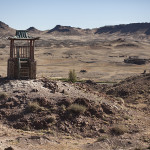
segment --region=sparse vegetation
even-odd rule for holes
[[[80,114],[84,113],[86,111],[86,107],[82,105],[78,104],[74,104],[70,105],[67,109],[69,111]]]
[[[131,117],[127,115],[126,116],[125,114],[124,119],[127,120],[131,119]]]
[[[47,130],[41,130],[41,132],[45,134],[45,133],[48,134],[55,135],[55,134],[54,130],[49,129]]]
[[[123,98],[119,97],[116,98],[116,99],[121,106],[122,104],[123,106],[124,102]]]
[[[76,70],[70,70],[69,73],[68,81],[72,82],[73,83],[77,81],[77,77],[75,71]]]
[[[45,109],[38,104],[40,103],[34,102],[29,102],[26,108],[26,111],[29,112],[35,112],[44,110]]]
[[[61,109],[62,111],[66,111],[66,106],[65,105],[61,105]]]
[[[26,126],[22,126],[22,130],[26,131],[30,131],[31,130],[29,126],[30,125],[24,125]]]
[[[6,99],[7,98],[7,94],[5,93],[0,93],[0,100]]]
[[[107,136],[100,136],[99,138],[98,136],[97,142],[105,141],[107,138]]]
[[[69,79],[67,78],[58,78],[60,79],[56,79],[54,80],[59,80],[64,82],[68,82]]]
[[[44,78],[45,79],[36,80],[29,82],[24,80],[18,81],[10,80],[9,84],[8,81],[4,87],[10,86],[7,96],[9,98],[0,101],[1,109],[2,107],[0,117],[2,121],[4,120],[7,124],[16,129],[20,129],[24,131],[34,131],[41,135],[36,139],[43,140],[47,140],[51,136],[64,135],[70,137],[79,141],[79,139],[84,140],[85,137],[90,137],[92,141],[88,142],[89,149],[93,143],[97,146],[95,149],[101,149],[106,146],[106,149],[112,148],[113,149],[117,149],[127,147],[132,149],[139,148],[140,145],[143,149],[148,147],[149,141],[149,135],[141,133],[149,130],[149,128],[146,130],[139,130],[148,127],[149,122],[146,118],[145,112],[149,111],[144,102],[144,104],[139,101],[139,105],[135,105],[128,103],[128,99],[132,99],[132,97],[123,98],[123,100],[118,96],[107,96],[104,92],[111,88],[114,88],[122,86],[120,83],[114,86],[108,85],[110,86],[97,84],[94,81],[90,80],[83,83],[70,84],[59,81],[54,81]],[[122,147],[119,142],[117,141],[122,137],[127,137]],[[133,98],[137,99],[142,94],[136,95],[136,92]],[[108,142],[112,136],[114,145]],[[149,79],[149,76],[145,76],[144,78],[148,83]],[[58,91],[54,93],[50,92],[53,90],[58,88]],[[16,88],[16,83],[19,84],[19,89]],[[139,142],[140,144],[136,145],[135,140]],[[125,105],[118,105],[124,103],[121,101],[125,101]],[[139,132],[140,131],[137,138],[135,133]],[[149,86],[146,91],[147,91],[146,97],[148,94]],[[141,85],[138,92],[142,90]],[[141,108],[145,108],[144,112]],[[129,92],[134,92],[129,89]],[[24,92],[24,87],[26,89]],[[67,141],[67,137],[65,140]]]
[[[114,126],[116,127],[112,127],[110,131],[112,135],[118,135],[116,136],[122,135],[127,132],[128,132],[128,129],[124,126]]]
[[[46,118],[46,122],[51,123],[55,122],[56,118],[54,116],[50,116]]]

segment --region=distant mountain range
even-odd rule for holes
[[[34,34],[44,34],[49,35],[47,34],[54,35],[77,35],[100,34],[113,34],[117,33],[122,34],[132,34],[136,33],[141,34],[150,35],[150,23],[133,23],[131,24],[125,24],[121,25],[107,26],[102,27],[93,29],[85,29],[77,28],[69,26],[65,26],[57,25],[52,29],[43,31],[39,30],[34,27],[31,27],[27,29],[28,32]],[[16,29],[14,29],[10,27],[6,24],[4,22],[0,21],[0,37],[5,36],[11,36],[15,34]]]
[[[150,35],[150,23],[133,23],[131,24],[116,25],[114,26],[106,26],[98,28],[96,32],[95,33],[95,34],[110,33],[110,34],[118,32],[125,34],[140,32],[146,34],[146,35]]]

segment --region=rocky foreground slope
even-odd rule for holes
[[[90,81],[83,83],[78,83],[74,84],[58,81],[49,80],[45,78],[33,80],[9,80],[1,78],[0,81],[0,112],[1,124],[7,124],[8,129],[13,128],[14,133],[19,130],[24,134],[18,136],[17,138],[18,133],[10,140],[14,141],[9,143],[7,135],[1,133],[1,137],[8,140],[2,140],[1,147],[11,146],[16,149],[23,148],[20,141],[23,141],[24,147],[28,143],[28,149],[34,149],[38,149],[37,147],[42,147],[46,149],[44,142],[48,145],[47,149],[54,144],[58,149],[58,146],[61,142],[57,140],[52,144],[50,139],[55,139],[58,137],[66,135],[71,137],[67,142],[72,141],[72,136],[76,142],[79,138],[83,143],[78,142],[77,146],[76,146],[71,149],[87,149],[91,150],[102,149],[138,149],[136,148],[148,149],[150,140],[149,98],[149,93],[150,75],[148,74],[129,78],[113,86],[104,85],[100,85]],[[36,148],[33,146],[35,141],[40,141],[39,145],[36,143]],[[83,140],[86,139],[87,143]],[[32,135],[34,132],[34,138]],[[31,133],[26,133],[30,131]]]
[[[121,105],[116,102],[113,98],[106,97],[100,94],[92,92],[88,93],[88,91],[77,86],[76,88],[73,84],[64,83],[57,81],[50,81],[46,79],[41,79],[39,80],[33,80],[25,81],[27,80],[6,81],[2,82],[0,87],[1,91],[5,92],[7,96],[1,99],[0,107],[1,109],[0,111],[2,119],[4,119],[7,124],[17,129],[29,130],[50,129],[59,132],[70,133],[71,135],[78,134],[84,137],[94,137],[99,136],[102,132],[106,132],[106,128],[108,128],[117,122],[120,122],[120,118],[123,118],[126,112]]]

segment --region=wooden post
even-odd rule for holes
[[[33,59],[34,61],[34,45],[35,41],[33,39],[33,47],[32,47]]]
[[[30,57],[33,62],[34,59],[34,40],[30,40]]]
[[[30,58],[32,61],[32,40],[30,40]]]
[[[13,40],[11,40],[10,43],[10,58],[13,58],[13,47],[14,43],[13,45]]]
[[[28,45],[25,52],[25,56],[27,59],[28,55]]]
[[[14,50],[15,52],[14,41],[14,40],[12,40],[12,55]],[[13,56],[12,57],[13,59]]]

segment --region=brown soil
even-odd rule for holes
[[[141,65],[124,63],[125,59],[131,57],[150,60],[149,46],[150,48],[149,40],[150,38],[147,33],[139,32],[132,32],[129,34],[124,34],[123,30],[113,33],[109,30],[108,33],[103,32],[103,28],[99,30],[99,34],[94,34],[96,29],[91,30],[73,29],[65,30],[69,27],[59,27],[62,33],[55,31],[53,33],[46,33],[49,31],[39,31],[34,28],[28,29],[32,36],[40,36],[42,39],[36,42],[35,53],[35,58],[37,61],[37,80],[8,80],[3,78],[7,73],[7,62],[9,55],[9,42],[5,36],[15,35],[15,30],[2,23],[0,23],[3,28],[1,29],[0,46],[0,94],[0,121],[0,150],[8,149],[21,150],[38,150],[42,149],[49,150],[96,150],[100,149],[105,150],[134,150],[141,149],[143,150],[150,149],[150,121],[149,117],[150,113],[150,99],[149,95],[150,91],[149,87],[150,83],[149,66],[147,63]],[[77,76],[80,81],[89,80],[83,83],[75,83],[75,84],[51,80],[54,78],[67,78],[69,70],[75,69]],[[103,81],[109,84],[98,84],[94,81]],[[118,84],[111,84],[113,80]],[[147,32],[146,28],[143,32]]]
[[[123,117],[124,113],[119,104],[115,104],[114,99],[102,96],[96,95],[95,96],[93,92],[89,93],[85,92],[81,89],[70,84],[66,83],[51,81],[44,79],[39,80],[23,81],[12,81],[6,80],[1,82],[1,88],[6,91],[8,95],[12,95],[7,98],[0,101],[0,107],[1,119],[6,123],[11,126],[17,129],[29,130],[33,130],[50,129],[58,132],[66,133],[70,133],[71,135],[76,134],[80,135],[84,137],[96,137],[100,135],[102,129],[105,130],[107,129],[115,123],[120,120],[118,119]],[[73,110],[68,108],[73,104],[78,104],[86,108],[85,112]],[[37,104],[36,108],[31,108],[30,104]],[[8,88],[11,84],[11,89]],[[35,86],[36,84],[36,88],[32,88]],[[115,117],[117,116],[120,118]],[[78,93],[78,95],[75,94]]]
[[[149,90],[149,74],[127,78],[119,83],[112,86],[98,84],[90,80],[84,83],[78,83],[74,84],[58,81],[49,80],[45,78],[33,80],[8,80],[1,77],[0,84],[0,89],[1,93],[6,93],[7,97],[1,95],[0,106],[0,110],[1,124],[5,124],[9,127],[4,126],[1,127],[3,132],[1,133],[3,138],[1,146],[2,148],[6,148],[10,146],[18,150],[28,143],[28,149],[38,149],[43,148],[47,149],[50,147],[53,149],[62,149],[60,146],[66,149],[85,149],[89,150],[104,149],[135,149],[137,148],[148,149],[150,140],[150,130],[149,125],[150,121],[148,115],[150,114],[149,109],[149,100],[148,96]],[[87,109],[83,111],[71,109],[72,104],[77,104]],[[36,104],[36,107],[31,107],[31,104]],[[69,145],[65,145],[66,139],[68,144]],[[9,140],[13,140],[12,144]],[[77,144],[72,144],[77,142]]]

